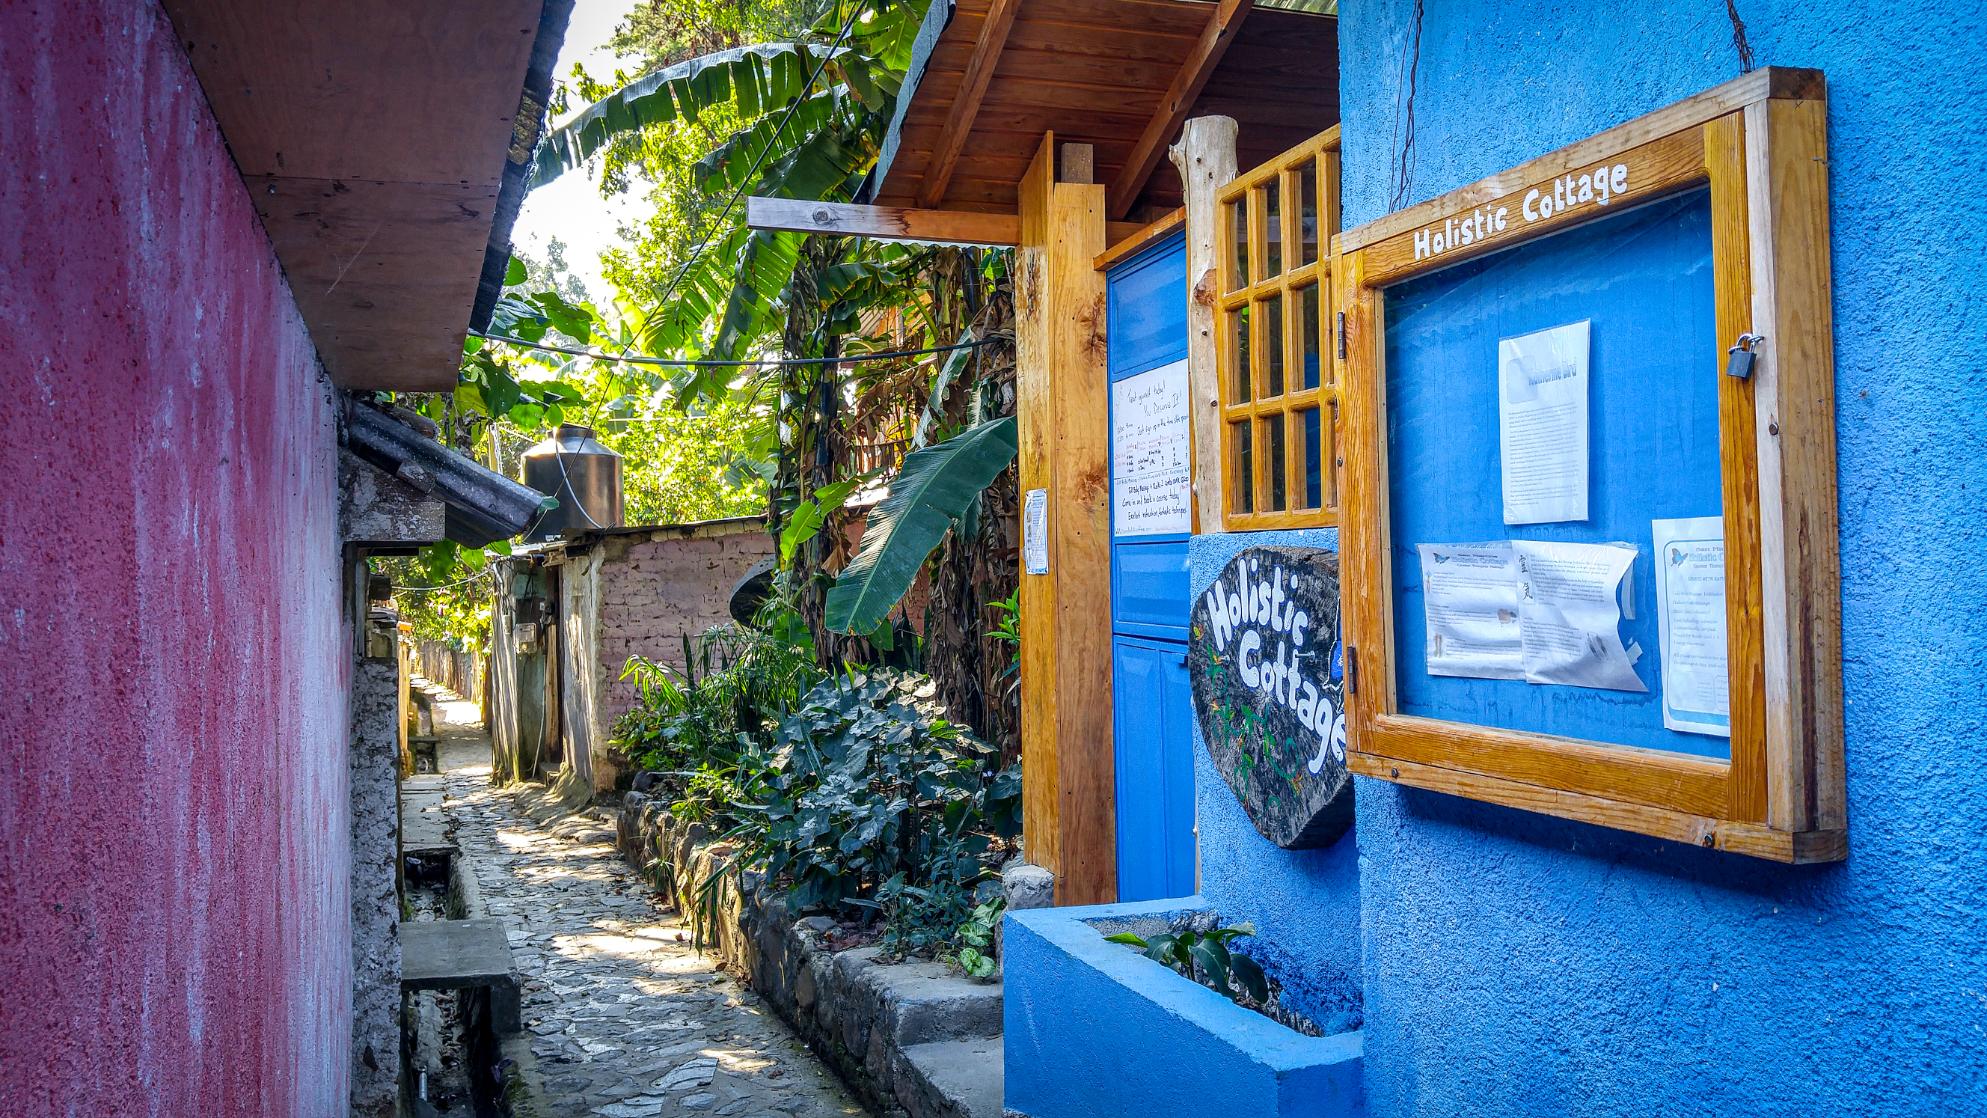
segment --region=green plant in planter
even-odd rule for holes
[[[1129,931],[1106,937],[1106,941],[1136,947],[1149,958],[1238,1002],[1246,999],[1260,1006],[1270,1001],[1270,990],[1267,977],[1261,966],[1248,956],[1231,950],[1230,943],[1235,939],[1256,934],[1253,924],[1243,924],[1201,932],[1190,930],[1159,933],[1148,938]]]

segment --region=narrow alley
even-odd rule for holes
[[[691,1114],[819,1118],[866,1113],[759,999],[720,970],[718,958],[694,951],[686,922],[659,902],[613,847],[611,824],[589,811],[538,821],[528,809],[532,793],[490,785],[490,746],[475,705],[442,691],[434,702],[444,813],[475,893],[471,913],[503,920],[522,987],[522,1015],[529,1052],[510,1051],[525,1097],[512,1099],[516,1113],[544,1118],[635,1118]]]

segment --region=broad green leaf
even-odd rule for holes
[[[749,45],[704,55],[665,68],[614,90],[547,135],[536,156],[532,186],[542,185],[580,165],[619,135],[680,118],[694,120],[707,108],[731,103],[746,118],[783,107],[797,97],[821,50],[797,42]]]
[[[1231,973],[1236,982],[1249,997],[1259,1003],[1267,1003],[1269,999],[1267,976],[1260,965],[1247,955],[1232,954],[1229,961]]]
[[[783,568],[791,566],[798,550],[817,535],[825,522],[826,511],[812,499],[800,502],[783,526],[780,537],[780,561]]]
[[[1216,990],[1226,993],[1229,979],[1229,954],[1217,944],[1205,941],[1197,941],[1188,946],[1188,952],[1201,972]]]
[[[872,631],[908,590],[918,571],[968,504],[1012,462],[1017,450],[1014,417],[1004,417],[970,429],[945,442],[907,455],[885,498],[870,513],[859,552],[830,590],[825,605],[825,626],[842,634]]]
[[[504,282],[505,286],[515,286],[526,282],[528,278],[528,272],[525,263],[516,257],[512,257],[507,264]]]

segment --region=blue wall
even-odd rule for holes
[[[1853,1115],[1987,1112],[1987,775],[1982,774],[1987,584],[1968,564],[1987,552],[1987,155],[1987,20],[1979,3],[1739,3],[1759,62],[1822,67],[1829,81],[1851,859],[1840,866],[1785,868],[1362,780],[1357,786],[1368,1100],[1374,1115]],[[1577,4],[1427,0],[1419,63],[1409,204],[1441,193],[1735,76],[1732,30],[1721,0]],[[1292,857],[1259,842],[1217,784],[1200,798],[1203,890],[1223,910],[1300,934],[1325,969],[1339,965],[1350,855],[1338,850]],[[1392,210],[1398,107],[1412,0],[1344,0],[1341,27],[1347,225]]]
[[[1253,921],[1260,936],[1240,945],[1285,984],[1285,1000],[1317,1021],[1327,1034],[1359,1026],[1360,912],[1358,852],[1351,833],[1328,848],[1285,852],[1260,835],[1224,779],[1214,769],[1198,724],[1194,729],[1196,817],[1200,857],[1201,895],[1227,922]],[[1337,550],[1336,531],[1327,529],[1197,536],[1190,542],[1191,587],[1195,598],[1206,591],[1233,555],[1250,546],[1299,546]]]

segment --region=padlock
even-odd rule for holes
[[[1726,375],[1743,380],[1751,377],[1756,360],[1756,354],[1753,348],[1758,342],[1765,340],[1763,335],[1743,333],[1728,351]]]

